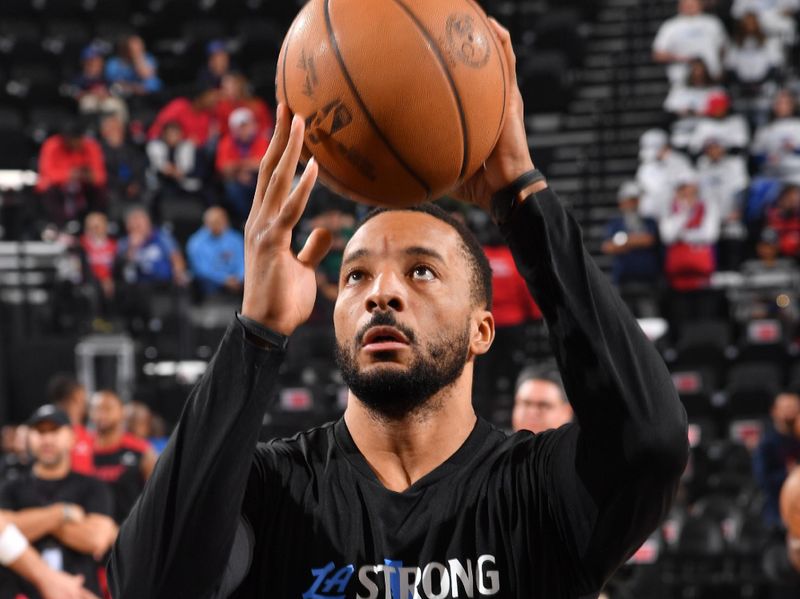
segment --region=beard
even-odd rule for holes
[[[462,331],[443,332],[431,342],[419,347],[413,331],[397,323],[393,313],[387,312],[377,312],[370,321],[360,330],[351,346],[336,343],[336,362],[348,387],[374,416],[382,420],[399,421],[413,415],[420,417],[437,410],[441,405],[441,398],[434,402],[433,397],[460,377],[467,360],[469,343],[469,324]],[[403,370],[383,368],[379,367],[368,373],[360,371],[355,356],[368,329],[376,326],[394,326],[406,336],[412,349],[417,349],[410,364]],[[385,352],[387,357],[393,352]]]

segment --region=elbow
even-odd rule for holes
[[[688,425],[685,411],[676,396],[670,414],[659,413],[650,426],[643,427],[632,434],[636,437],[630,446],[635,448],[628,457],[630,462],[650,472],[656,471],[662,473],[665,478],[678,480],[684,471],[689,457]]]

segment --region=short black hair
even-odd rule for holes
[[[489,310],[492,306],[492,270],[488,259],[475,235],[461,222],[437,205],[430,203],[424,203],[416,206],[401,208],[388,208],[382,207],[371,209],[356,226],[355,231],[359,230],[362,226],[375,217],[383,213],[401,211],[419,212],[434,217],[452,227],[458,234],[460,238],[462,249],[469,263],[471,272],[471,299],[475,305],[482,306]]]
[[[536,380],[549,382],[559,388],[563,402],[568,402],[568,398],[565,390],[560,372],[554,363],[546,363],[546,364],[534,366],[529,366],[522,369],[517,378],[515,386],[515,396],[523,384],[529,381]]]
[[[75,379],[72,375],[64,373],[58,373],[52,377],[47,386],[47,403],[62,405],[74,392],[82,387],[81,383]]]

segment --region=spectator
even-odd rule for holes
[[[690,291],[704,288],[708,283],[711,275],[715,269],[714,245],[718,241],[720,225],[718,205],[700,199],[698,181],[695,173],[683,173],[676,183],[675,195],[670,210],[659,222],[659,231],[666,248],[664,269],[670,286],[677,291]]]
[[[153,180],[151,184],[155,191],[157,198],[161,198],[196,192],[200,187],[200,181],[194,176],[196,153],[196,148],[192,141],[186,138],[184,131],[180,123],[176,121],[171,121],[165,124],[159,138],[147,142],[146,151],[149,160],[150,174]]]
[[[230,116],[237,108],[248,108],[253,114],[257,124],[257,129],[261,137],[270,137],[274,124],[274,118],[267,104],[262,100],[253,96],[250,92],[247,79],[243,75],[236,73],[230,73],[223,76],[221,82],[220,96],[215,109],[217,120],[221,128],[221,136],[229,133]]]
[[[124,407],[123,402],[117,394],[109,390],[101,390],[94,394],[91,401],[90,418],[95,430],[94,447],[94,458],[95,476],[109,485],[114,499],[114,519],[119,524],[125,519],[136,500],[141,493],[155,466],[156,454],[147,441],[125,430]]]
[[[144,403],[136,401],[132,401],[125,405],[125,412],[126,428],[134,435],[147,440],[158,455],[162,452],[168,440],[166,426],[162,417],[153,413],[153,411]]]
[[[682,154],[670,148],[666,132],[659,129],[650,129],[643,134],[640,139],[640,165],[636,174],[636,181],[640,188],[640,214],[658,220],[669,208],[674,189],[674,181],[683,174],[692,170],[691,164],[688,158]]]
[[[223,137],[217,149],[216,168],[225,185],[226,198],[235,216],[243,221],[247,218],[255,189],[255,185],[261,159],[267,150],[269,142],[260,132],[253,113],[249,108],[238,108],[231,113],[229,119],[230,132]]]
[[[730,98],[726,92],[718,91],[709,95],[707,104],[702,117],[691,119],[683,119],[673,125],[672,146],[688,149],[691,154],[698,154],[702,152],[705,139],[710,136],[717,137],[730,150],[746,150],[750,142],[750,135],[749,126],[745,118],[739,114],[730,114],[731,104]],[[681,131],[680,140],[678,132]],[[686,123],[682,121],[692,121]]]
[[[168,285],[173,283],[179,286],[185,285],[188,281],[187,273],[184,259],[174,239],[165,231],[154,228],[150,216],[145,209],[137,207],[128,211],[125,218],[127,236],[119,241],[115,269],[121,279],[129,285],[154,284]]]
[[[618,204],[621,214],[610,222],[607,228],[605,240],[601,247],[603,253],[613,256],[612,271],[612,280],[619,288],[621,295],[638,317],[653,317],[657,315],[657,289],[661,271],[661,264],[658,246],[658,224],[654,219],[642,216],[639,212],[639,199],[640,191],[635,181],[624,182],[618,193]]]
[[[800,1],[796,0],[734,0],[731,10],[731,15],[737,19],[741,19],[748,13],[756,14],[763,25],[766,35],[780,38],[788,44],[794,43],[796,27],[793,17],[800,7]]]
[[[800,440],[794,434],[795,423],[800,415],[800,397],[796,393],[782,392],[775,397],[770,412],[770,418],[765,427],[753,456],[753,467],[755,478],[764,495],[762,514],[766,526],[778,528],[782,527],[779,509],[779,496],[781,488],[790,470],[800,462]]]
[[[520,374],[517,380],[512,420],[512,429],[516,432],[522,430],[527,430],[537,434],[546,430],[558,428],[572,421],[573,412],[565,392],[560,374],[554,366],[552,369],[532,368],[526,368]]]
[[[0,566],[6,567],[19,576],[34,586],[43,599],[97,599],[97,597],[83,587],[83,580],[78,576],[74,576],[60,572],[47,564],[36,550],[32,548],[27,540],[18,529],[1,511],[0,514]],[[0,584],[0,594],[7,597],[15,591]]]
[[[84,232],[79,241],[87,260],[89,267],[94,279],[100,286],[105,297],[109,299],[114,296],[113,266],[117,250],[117,242],[108,235],[108,219],[104,214],[95,212],[88,214],[84,222]]]
[[[736,33],[726,53],[725,66],[732,80],[738,87],[738,95],[748,98],[759,98],[763,95],[765,84],[780,80],[785,59],[782,46],[778,40],[767,37],[761,27],[758,15],[752,12],[747,12],[741,17],[736,26]]]
[[[108,489],[101,481],[71,471],[69,458],[74,439],[68,415],[52,405],[46,405],[39,408],[30,419],[30,449],[35,461],[30,476],[6,483],[0,490],[0,505],[8,519],[15,524],[40,553],[67,573],[82,576],[87,589],[98,595],[101,593],[98,575],[99,561],[112,545],[117,533],[117,528],[110,516],[112,512],[112,498]],[[40,596],[26,581],[19,580],[20,591],[32,599]]]
[[[219,129],[214,110],[217,100],[218,94],[216,90],[203,89],[198,91],[191,100],[185,97],[178,97],[167,104],[160,110],[148,131],[148,138],[152,140],[160,138],[165,125],[170,122],[176,122],[180,124],[186,137],[199,148],[209,144],[213,144]]]
[[[771,177],[779,177],[786,173],[796,172],[797,162],[796,156],[800,151],[800,119],[796,115],[796,102],[792,93],[785,89],[778,92],[773,101],[773,118],[771,122],[757,129],[751,149],[751,153],[760,166],[761,174]]]
[[[220,89],[223,77],[231,72],[231,64],[230,55],[225,42],[221,40],[213,40],[208,43],[206,48],[207,56],[206,64],[200,69],[197,79],[199,89]]]
[[[673,85],[664,103],[664,111],[683,117],[705,115],[710,96],[723,90],[709,72],[708,67],[702,59],[695,58],[688,61],[688,75],[686,83]]]
[[[144,188],[146,163],[141,151],[127,139],[124,123],[117,115],[110,115],[102,118],[100,122],[100,138],[107,174],[107,188],[109,196],[109,212],[115,217],[121,216],[123,206],[127,203],[140,200]]]
[[[709,202],[715,203],[721,219],[720,237],[718,257],[719,261],[718,267],[722,270],[734,270],[738,268],[742,258],[747,232],[743,223],[743,200],[749,184],[749,177],[745,160],[742,156],[728,154],[723,138],[708,131],[706,138],[702,140],[703,154],[698,158],[697,166],[702,197]]]
[[[39,177],[36,188],[42,195],[44,207],[48,220],[60,226],[71,220],[81,219],[90,211],[105,209],[105,195],[107,178],[102,149],[96,141],[85,136],[76,122],[64,123],[60,133],[50,136],[42,145],[39,157]]]
[[[47,400],[68,415],[75,440],[70,458],[72,470],[78,473],[90,476],[93,474],[92,439],[91,435],[84,426],[87,412],[87,396],[85,387],[69,374],[57,374],[49,381],[47,389]]]
[[[28,426],[23,424],[17,425],[6,424],[2,428],[2,456],[0,456],[0,480],[9,480],[18,478],[26,474],[30,470],[31,462],[27,446]]]
[[[766,225],[777,233],[780,251],[782,255],[795,258],[800,257],[800,187],[789,183],[782,189],[774,205],[768,208],[766,216]]]
[[[695,57],[703,60],[713,78],[718,78],[721,74],[721,56],[727,40],[723,23],[715,16],[704,14],[701,0],[678,0],[678,15],[667,20],[660,26],[653,44],[653,57],[656,62],[667,64],[669,81],[674,85],[680,85],[686,81],[688,73],[687,63]]]
[[[227,214],[221,207],[211,207],[204,213],[204,226],[191,236],[187,245],[187,254],[191,270],[202,289],[204,295],[226,293],[239,295],[242,291],[244,272],[244,241],[241,233],[231,228]]]
[[[75,96],[78,101],[80,112],[87,115],[114,114],[124,123],[128,121],[128,108],[123,99],[112,94],[104,74],[105,60],[102,50],[96,45],[92,44],[83,49],[81,56],[82,69],[80,75],[74,79]]]
[[[149,95],[161,91],[162,83],[157,75],[157,63],[154,57],[146,52],[144,41],[137,35],[130,35],[121,39],[118,45],[118,54],[107,61],[105,69],[105,75],[114,92],[124,97]]]

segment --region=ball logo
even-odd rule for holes
[[[487,63],[491,53],[489,41],[486,35],[476,27],[472,16],[465,14],[453,13],[448,18],[446,24],[447,41],[451,54],[462,63],[473,68],[481,68]]]

